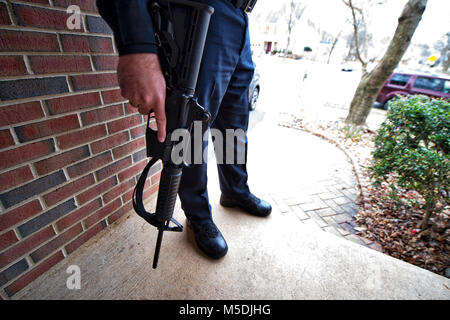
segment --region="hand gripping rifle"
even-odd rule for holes
[[[184,227],[172,217],[179,187],[184,162],[177,164],[172,159],[172,152],[177,142],[171,140],[172,133],[177,129],[184,129],[191,132],[194,121],[200,121],[209,122],[210,113],[197,103],[194,94],[210,18],[214,11],[211,7],[197,2],[181,0],[149,1],[149,7],[158,47],[158,54],[167,86],[165,108],[167,121],[166,128],[166,140],[161,144],[157,138],[157,132],[151,122],[155,120],[149,113],[146,134],[147,156],[152,158],[144,169],[134,190],[133,197],[133,206],[136,213],[149,223],[159,229],[153,262],[153,268],[157,267],[158,259],[164,231],[172,231],[181,232]],[[162,160],[163,168],[161,174],[155,214],[147,212],[143,203],[143,191],[149,170],[158,160]],[[170,226],[171,221],[176,226]]]

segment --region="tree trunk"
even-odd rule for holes
[[[411,39],[421,19],[428,0],[409,0],[398,20],[398,25],[394,35],[384,56],[375,68],[370,72],[365,72],[357,88],[350,106],[350,109],[345,122],[358,126],[364,125],[375,101],[378,92],[397,66],[409,46]]]
[[[348,6],[351,9],[353,25],[353,37],[355,45],[355,55],[357,60],[361,63],[363,74],[366,74],[367,64],[363,59],[361,55],[360,48],[360,43],[358,25],[358,20],[356,16],[356,12],[359,12],[362,18],[362,21],[364,21],[362,10],[354,6],[352,0],[348,0],[348,3],[344,0],[344,4]]]
[[[441,55],[442,63],[442,71],[445,73],[447,73],[450,66],[450,32],[448,33],[447,34],[447,44],[443,50]]]
[[[433,199],[428,198],[426,199],[425,210],[425,215],[423,219],[419,222],[416,228],[417,228],[423,231],[424,230],[425,230],[428,228],[429,220],[432,214],[434,209],[435,209],[435,204],[436,202],[433,197]]]
[[[343,31],[339,32],[337,36],[336,36],[334,40],[331,48],[330,49],[328,57],[327,64],[329,64],[331,57],[332,53],[334,50],[337,43],[342,32]]]

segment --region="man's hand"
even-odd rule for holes
[[[137,108],[140,113],[144,115],[148,115],[150,111],[154,111],[158,132],[158,139],[161,143],[165,140],[166,132],[165,98],[166,98],[166,84],[158,58],[156,54],[148,53],[141,53],[137,54],[130,54],[122,56],[119,59],[117,74],[122,96],[130,101],[130,103],[133,107]]]

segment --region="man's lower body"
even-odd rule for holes
[[[235,141],[233,149],[227,148],[225,139],[227,130],[246,132],[248,127],[249,114],[248,101],[248,89],[254,73],[254,65],[252,61],[248,28],[248,17],[242,10],[234,7],[229,0],[198,0],[213,7],[215,11],[212,16],[203,55],[202,63],[197,84],[196,93],[199,103],[211,113],[210,127],[223,136],[223,148],[216,149],[216,158],[220,157],[218,164],[219,181],[222,194],[221,204],[228,207],[237,206],[254,215],[263,216],[270,214],[271,208],[268,203],[253,196],[250,192],[247,182],[246,156],[247,140],[245,134],[239,143]],[[190,225],[196,234],[196,241],[199,247],[209,256],[213,258],[219,258],[226,254],[228,247],[222,235],[213,222],[207,188],[207,165],[203,158],[200,164],[193,164],[189,167],[184,168],[179,191],[181,204]],[[198,157],[194,151],[203,150],[207,147],[207,142],[203,142],[202,148],[192,146],[192,158]],[[233,163],[228,163],[226,159],[234,159]]]

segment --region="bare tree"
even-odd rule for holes
[[[291,37],[292,31],[297,21],[299,21],[303,14],[306,8],[306,4],[292,0],[291,1],[289,5],[289,14],[287,18],[288,35],[286,49],[286,53],[289,49],[290,44],[291,40]]]
[[[332,44],[330,48],[329,47],[328,55],[327,64],[329,64],[331,57],[332,54],[340,37],[342,33],[342,30],[341,30],[335,35],[331,35],[331,44]]]
[[[397,66],[409,46],[412,37],[421,19],[426,7],[427,0],[409,0],[406,4],[398,20],[398,26],[386,52],[381,60],[372,71],[368,72],[364,70],[362,77],[351,103],[349,112],[345,121],[354,125],[364,125],[379,91],[385,82]],[[350,6],[353,0],[348,0]]]
[[[446,73],[447,73],[450,66],[450,32],[449,32],[445,35],[446,37],[446,45],[443,46],[441,52],[442,71]]]
[[[363,72],[366,72],[368,63],[367,59],[368,43],[370,39],[370,35],[368,34],[365,14],[364,10],[360,7],[356,6],[353,0],[342,0],[345,5],[350,8],[352,17],[351,22],[353,28],[352,39],[354,43],[355,57],[361,64]]]

